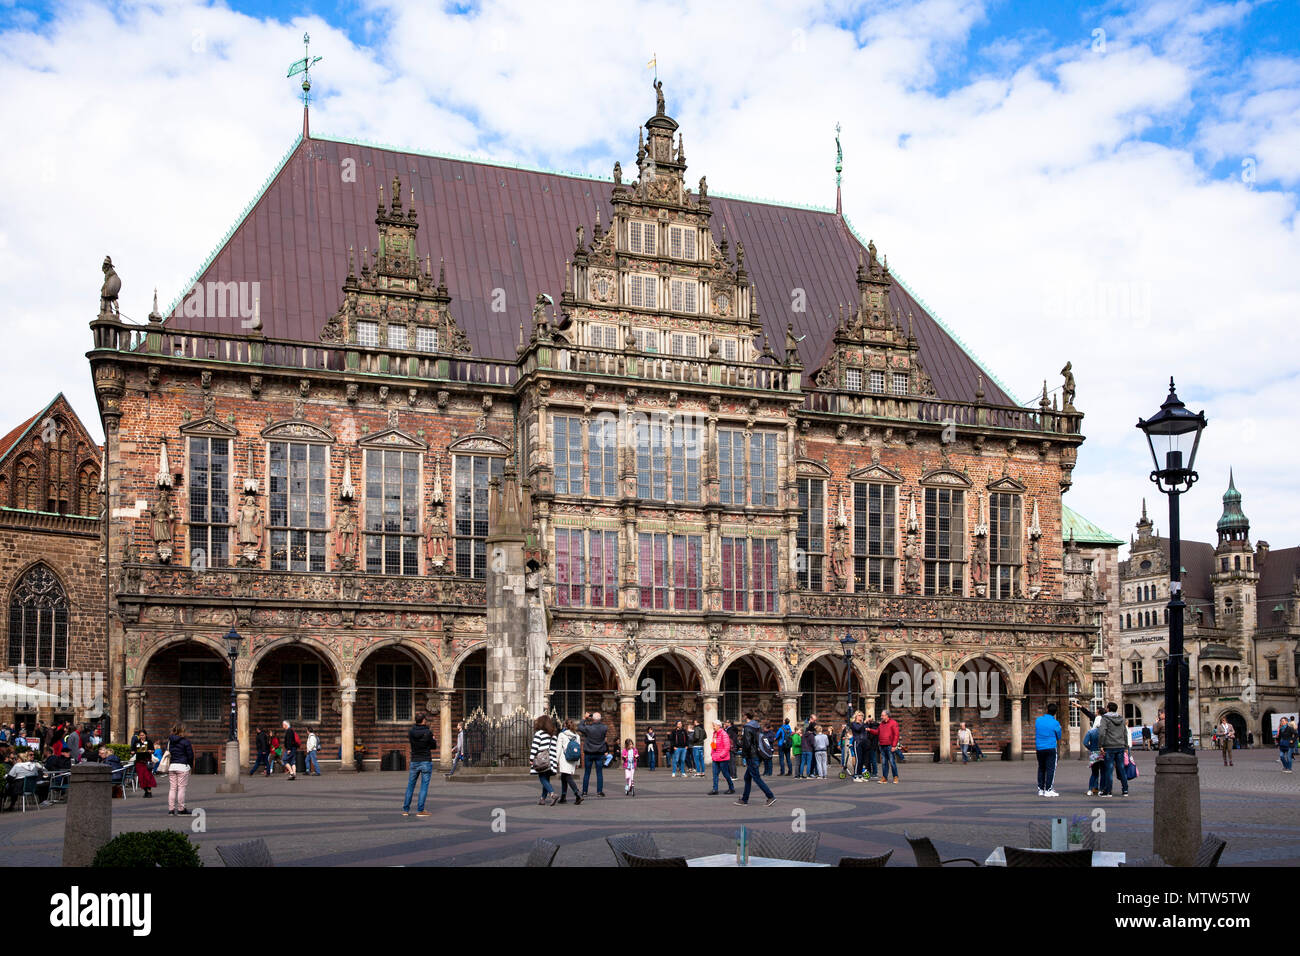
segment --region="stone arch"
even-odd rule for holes
[[[444,686],[436,657],[432,653],[422,642],[414,642],[401,637],[388,637],[370,644],[358,653],[352,664],[352,675],[359,673],[366,659],[379,650],[390,647],[395,647],[405,652],[422,665],[433,680],[436,689]]]
[[[334,680],[341,685],[355,677],[355,666],[351,669],[346,668],[329,647],[317,639],[309,636],[289,635],[275,639],[259,648],[248,660],[246,667],[250,678],[269,655],[275,651],[288,647],[300,645],[320,656],[333,670]]]
[[[631,684],[630,679],[618,661],[602,648],[593,645],[577,644],[568,647],[553,657],[550,667],[550,674],[554,673],[555,669],[567,659],[585,652],[608,666],[617,681],[615,692],[619,694],[625,694],[633,692],[629,688]]]
[[[1225,718],[1235,731],[1237,738],[1240,742],[1238,746],[1242,747],[1246,746],[1247,735],[1249,731],[1249,723],[1245,716],[1235,707],[1230,705],[1219,708],[1218,715],[1214,718],[1211,734]]]
[[[842,650],[835,648],[825,648],[804,659],[791,679],[799,694],[798,714],[801,721],[808,715],[815,712],[824,719],[838,723],[847,720],[848,695],[851,691],[855,701],[860,703],[866,695],[867,684],[866,663],[860,654],[855,654],[852,660],[852,687],[846,686]],[[818,686],[817,672],[813,667],[819,667],[830,674],[834,685],[829,706],[824,703],[828,691]],[[806,687],[806,683],[811,683],[811,687]]]
[[[931,670],[938,671],[942,670],[938,663],[924,652],[913,649],[903,649],[892,653],[882,660],[880,664],[868,671],[868,681],[866,686],[872,688],[871,695],[876,694],[880,679],[894,662],[904,658],[910,657],[920,662]]]
[[[152,660],[160,653],[176,646],[188,643],[199,644],[211,650],[224,662],[229,662],[225,646],[220,637],[199,633],[184,633],[172,635],[155,642],[145,649],[135,667],[135,678],[133,682],[128,675],[128,684],[138,684],[142,682]],[[238,683],[242,670],[237,666],[236,677]],[[128,669],[131,666],[128,660]]]
[[[757,647],[751,647],[733,651],[719,665],[716,676],[711,684],[705,684],[705,694],[720,694],[722,676],[732,664],[747,656],[752,656],[764,661],[772,667],[776,680],[778,693],[783,697],[791,695],[797,691],[797,684],[791,689],[789,671],[775,655]]]
[[[1049,653],[1030,659],[1019,675],[1017,685],[1014,691],[1015,695],[1024,695],[1026,682],[1039,665],[1050,662],[1065,668],[1072,674],[1079,685],[1081,695],[1086,689],[1091,687],[1091,680],[1080,671],[1076,663],[1054,654]]]
[[[455,684],[456,678],[461,669],[471,656],[480,651],[485,651],[487,647],[487,640],[483,639],[464,647],[446,668],[446,680],[439,685],[451,689]]]
[[[630,678],[630,685],[634,694],[639,689],[640,677],[643,670],[658,658],[676,656],[687,662],[695,671],[700,681],[701,689],[705,687],[705,677],[707,670],[703,661],[690,652],[680,647],[666,646],[654,650],[637,662],[635,671]]]

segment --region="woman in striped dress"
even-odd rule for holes
[[[534,731],[530,751],[530,773],[537,775],[541,782],[541,795],[539,799],[539,806],[549,802],[553,805],[558,799],[551,785],[550,780],[555,768],[554,746],[557,729],[555,722],[549,715],[541,715],[534,721]]]

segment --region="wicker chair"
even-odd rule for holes
[[[1033,821],[1028,824],[1029,839],[1025,847],[1051,849],[1051,824],[1041,821]],[[1081,842],[1082,848],[1092,851],[1099,851],[1103,849],[1101,835],[1088,827]]]
[[[820,840],[820,833],[810,832],[797,833],[784,831],[756,830],[748,830],[748,847],[750,856],[805,862],[815,862],[816,855]]]
[[[1092,863],[1092,850],[1079,850],[1056,851],[1033,849],[1028,849],[1006,846],[1004,850],[1006,867],[1089,868]]]
[[[877,868],[884,867],[892,855],[893,850],[891,850],[880,856],[862,858],[846,857],[842,857],[839,861],[838,866],[852,868]]]
[[[1195,867],[1217,867],[1221,856],[1226,846],[1226,841],[1211,833],[1206,836],[1197,853],[1195,861]]]
[[[925,837],[912,838],[905,830],[904,835],[913,850],[917,867],[938,867],[953,863],[968,863],[975,866],[981,866],[979,861],[969,858],[954,858],[946,860],[941,859],[931,840]]]
[[[255,840],[237,844],[216,847],[218,854],[227,867],[273,867],[274,864],[265,841],[260,838]]]
[[[632,853],[626,853],[624,857],[626,866],[633,868],[684,868],[688,866],[687,860],[683,857],[645,857]]]
[[[525,863],[525,867],[551,867],[559,848],[557,844],[544,839],[539,839],[534,842]]]
[[[651,833],[647,832],[634,832],[613,835],[605,838],[613,853],[619,867],[629,866],[626,860],[627,855],[632,854],[645,858],[660,858],[660,852]]]

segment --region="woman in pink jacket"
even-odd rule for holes
[[[731,740],[720,721],[715,721],[712,745],[713,787],[709,794],[714,795],[718,794],[718,784],[719,772],[725,778],[728,785],[727,794],[735,794],[734,782],[730,772]]]

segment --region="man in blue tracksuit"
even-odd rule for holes
[[[1038,771],[1038,796],[1055,797],[1059,795],[1053,788],[1058,749],[1063,729],[1056,718],[1057,708],[1056,703],[1049,703],[1045,714],[1036,719],[1035,726],[1035,743]]]

